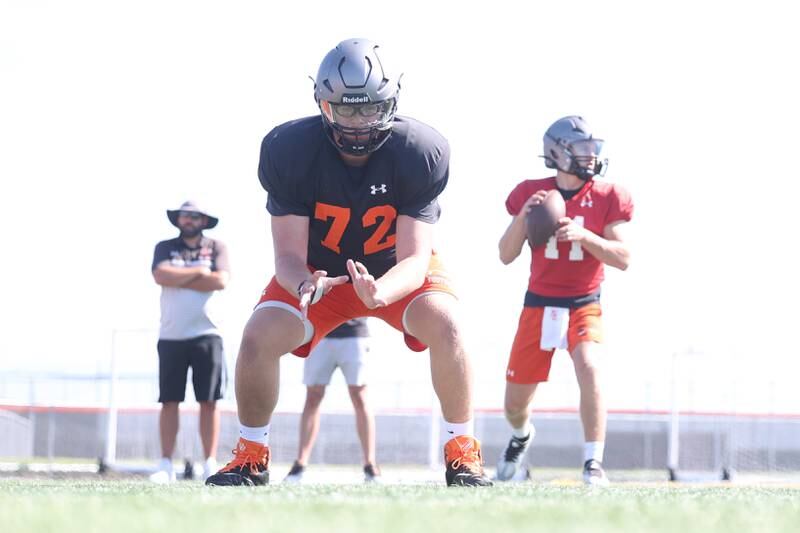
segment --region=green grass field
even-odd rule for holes
[[[164,487],[137,480],[65,480],[0,478],[0,529],[5,533],[44,532],[199,532],[321,531],[371,533],[446,531],[451,532],[541,531],[564,533],[581,531],[682,532],[796,532],[800,530],[800,489],[789,488],[618,485],[605,489],[527,483],[480,489],[447,488],[441,485],[337,485],[273,486],[255,489],[207,488],[197,483],[180,483]]]

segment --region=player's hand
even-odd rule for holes
[[[544,200],[547,195],[548,191],[543,190],[539,190],[528,198],[521,209],[518,215],[517,215],[519,219],[524,219],[530,211],[533,206],[541,204]]]
[[[373,276],[369,274],[366,268],[362,263],[348,259],[347,262],[347,268],[356,293],[359,298],[365,305],[369,309],[386,306],[386,302],[379,293],[379,288]]]
[[[298,290],[299,304],[301,312],[304,318],[307,318],[309,305],[317,302],[335,286],[343,284],[348,281],[348,276],[340,276],[333,278],[327,276],[327,271],[319,270],[313,273],[311,278],[302,283]]]
[[[559,221],[559,226],[555,233],[555,236],[558,241],[581,242],[585,240],[588,231],[569,217],[562,217]]]

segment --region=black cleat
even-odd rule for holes
[[[285,477],[283,481],[285,483],[301,483],[306,469],[306,467],[295,460],[290,470]]]
[[[185,458],[183,478],[185,480],[194,480],[194,466],[191,460]]]
[[[380,470],[376,465],[370,464],[366,464],[363,468],[364,475],[364,479],[365,483],[381,483],[381,474]]]
[[[525,453],[531,442],[531,434],[522,439],[512,436],[502,456],[498,461],[496,475],[496,479],[500,481],[509,481],[515,478],[521,466]]]
[[[479,441],[473,437],[461,435],[454,438],[447,442],[444,449],[446,468],[446,482],[448,486],[493,486],[492,481],[484,475],[483,464]]]
[[[267,485],[269,481],[269,466],[270,454],[269,447],[240,438],[236,448],[233,452],[235,458],[219,471],[206,479],[205,484],[211,486],[250,486]]]
[[[584,483],[591,486],[608,486],[610,483],[605,473],[601,462],[593,459],[590,459],[585,462],[583,470],[583,475]]]

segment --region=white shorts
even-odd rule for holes
[[[366,385],[365,356],[369,351],[368,337],[346,337],[342,338],[323,338],[305,360],[303,381],[304,385],[328,385],[336,368],[340,368],[349,386],[359,386]]]

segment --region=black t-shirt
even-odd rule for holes
[[[333,338],[364,337],[370,336],[366,318],[355,318],[357,319],[352,319],[344,323],[329,333],[326,337]]]
[[[268,193],[267,209],[272,216],[296,215],[309,217],[308,263],[314,268],[327,271],[329,276],[347,275],[346,259],[361,261],[373,276],[379,277],[396,264],[396,216],[406,215],[428,223],[435,223],[441,214],[437,198],[446,186],[449,173],[449,146],[446,140],[431,127],[408,117],[395,117],[392,134],[386,143],[371,155],[366,166],[356,169],[347,166],[336,149],[326,137],[320,116],[313,116],[282,124],[271,131],[263,140],[258,173],[261,184]]]
[[[206,266],[212,271],[230,271],[227,248],[221,241],[202,236],[197,246],[192,248],[180,237],[159,242],[155,249],[151,270],[155,270],[160,262],[169,261],[172,266],[187,267]]]

